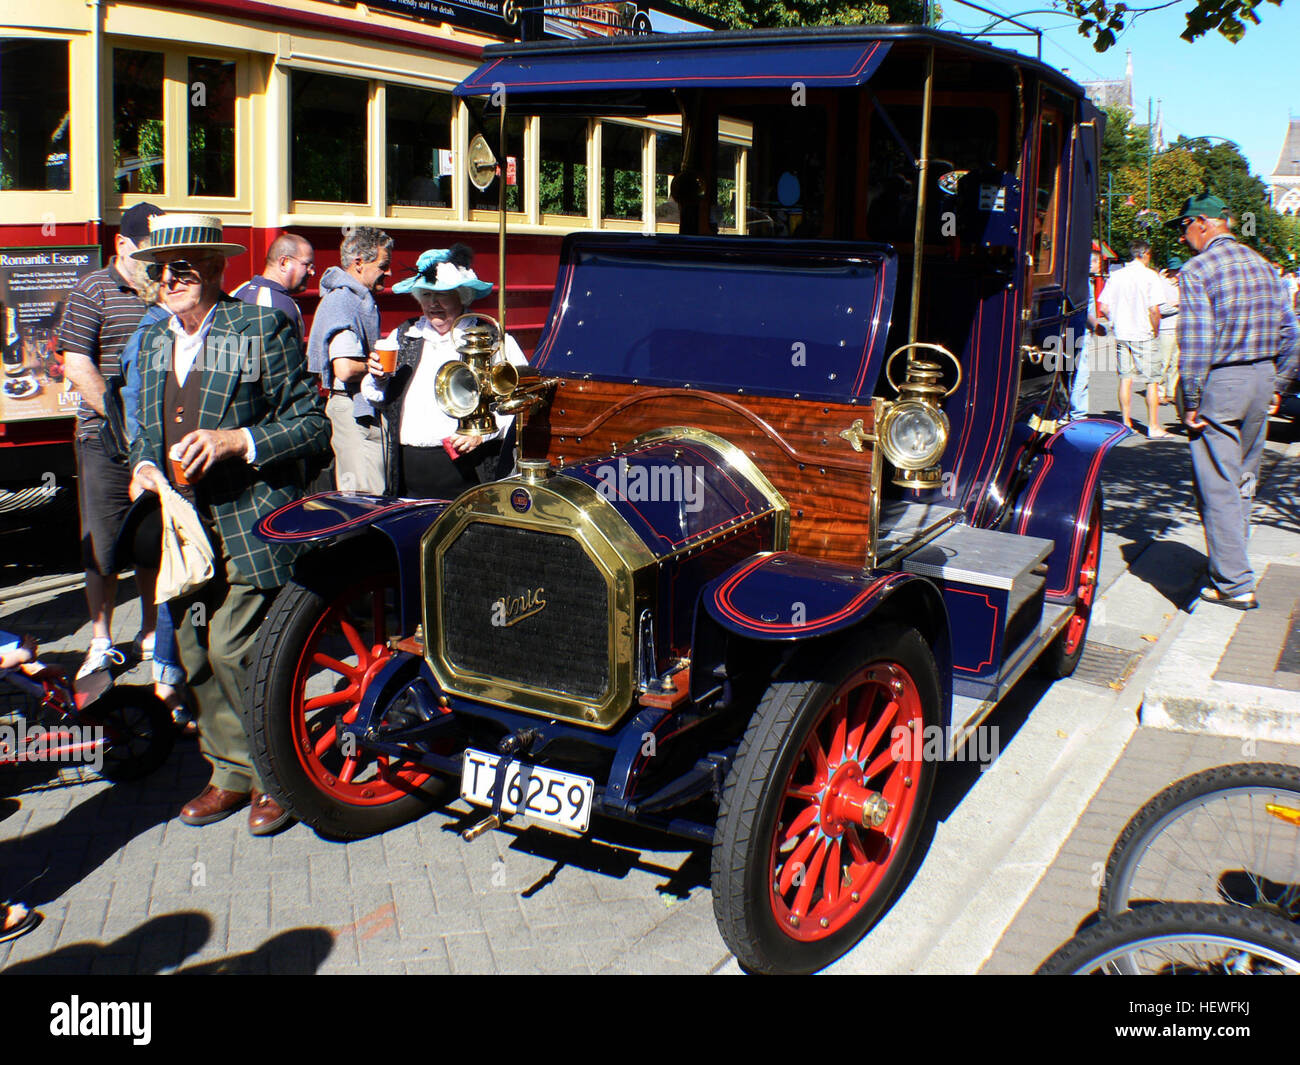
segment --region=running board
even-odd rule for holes
[[[961,749],[1009,690],[1038,659],[1047,646],[1056,638],[1074,613],[1073,605],[1048,602],[1044,604],[1041,621],[1032,638],[1026,640],[1008,659],[998,678],[993,694],[982,699],[958,695],[953,695],[951,721],[955,724],[947,730],[948,749],[945,756],[950,759]]]

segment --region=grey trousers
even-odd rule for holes
[[[373,426],[368,427],[358,423],[354,415],[353,401],[350,397],[334,394],[327,400],[326,411],[332,425],[332,447],[335,458],[335,477],[338,490],[383,494],[385,486],[385,476],[382,429],[377,417]]]
[[[1211,584],[1223,595],[1236,596],[1254,591],[1256,581],[1247,552],[1251,513],[1267,430],[1267,410],[1273,391],[1275,368],[1270,360],[1255,363],[1223,366],[1211,370],[1204,385],[1198,413],[1209,425],[1191,435],[1191,453],[1197,501],[1205,531]]]
[[[251,760],[245,720],[245,696],[257,633],[278,591],[258,589],[247,583],[228,557],[219,554],[214,563],[215,575],[209,583],[193,594],[171,602],[178,648],[195,699],[202,754],[212,767],[210,784],[225,790],[247,792],[250,788],[263,789]]]

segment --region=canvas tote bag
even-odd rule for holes
[[[161,557],[156,587],[155,601],[160,604],[193,592],[204,586],[214,575],[214,552],[195,509],[185,498],[169,486],[163,485],[160,494],[162,532]]]

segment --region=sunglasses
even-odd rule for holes
[[[148,279],[153,282],[161,281],[165,272],[169,273],[173,280],[180,283],[188,283],[202,280],[198,268],[192,263],[186,260],[176,260],[166,264],[155,262],[148,263],[145,268],[145,273]]]

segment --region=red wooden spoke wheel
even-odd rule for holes
[[[941,697],[937,666],[928,644],[915,630],[886,623],[847,638],[838,653],[796,660],[768,688],[755,711],[730,770],[722,798],[713,852],[714,912],[724,939],[744,968],[759,972],[810,972],[823,967],[853,946],[887,907],[901,883],[921,829],[940,751],[927,746],[928,729],[938,724]]]
[[[865,906],[898,854],[897,843],[911,819],[920,780],[924,722],[920,696],[914,679],[898,663],[880,663],[861,669],[847,679],[825,705],[821,719],[815,723],[786,782],[771,849],[771,906],[786,935],[798,940],[821,940],[841,930]]]
[[[337,721],[354,722],[368,686],[393,656],[386,643],[390,635],[390,619],[395,613],[396,581],[377,576],[346,589],[321,616],[304,643],[294,679],[291,718],[296,753],[303,768],[321,788],[329,791],[342,802],[360,805],[383,805],[410,793],[424,784],[431,774],[407,763],[393,763],[384,755],[373,756],[361,751],[346,756],[337,741]]]
[[[279,594],[260,632],[249,692],[250,747],[265,787],[295,816],[328,837],[355,838],[387,830],[426,811],[443,782],[415,765],[338,743],[338,722],[354,722],[366,691],[393,655],[387,645],[397,623],[397,575],[380,550],[351,542],[348,549],[321,557],[303,582],[293,581]]]

